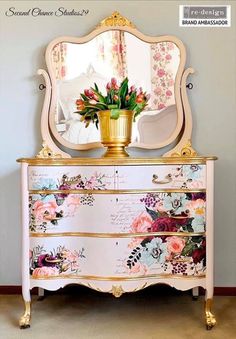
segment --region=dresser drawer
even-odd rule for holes
[[[206,188],[206,165],[195,165],[167,165],[125,166],[119,166],[116,168],[117,182],[117,188],[120,189],[166,189],[171,188],[169,189],[194,188]]]
[[[72,190],[90,189],[100,190],[109,189],[114,189],[114,182],[115,178],[113,166],[49,166],[29,166],[28,171],[29,190],[67,190],[74,189]]]
[[[205,265],[205,249],[206,243],[204,237],[198,238],[196,243],[193,237],[169,236],[164,239],[160,237],[111,238],[75,237],[56,237],[30,238],[30,274],[32,278],[37,279],[68,277],[74,278],[83,276],[94,277],[98,279],[131,278],[172,275],[173,276],[200,276],[204,275]]]
[[[182,232],[201,233],[205,231],[205,206],[206,194],[203,192],[195,193],[183,192],[159,193],[160,192],[123,194],[99,193],[94,191],[94,194],[66,194],[62,193],[50,194],[30,194],[30,208],[29,231],[35,233],[57,233],[72,232],[95,233],[132,233],[165,232]]]

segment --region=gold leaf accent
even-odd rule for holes
[[[183,147],[180,152],[176,152],[171,154],[171,157],[192,157],[197,155],[197,153],[192,147],[190,139]]]
[[[21,317],[19,321],[19,325],[21,329],[30,327],[31,311],[31,304],[32,303],[24,301],[25,305],[25,311],[24,313]]]
[[[205,317],[207,329],[210,329],[216,325],[216,320],[214,315],[211,311],[212,305],[213,300],[211,299],[207,299],[205,303]]]
[[[113,285],[111,290],[110,292],[117,298],[118,298],[125,292],[122,287],[121,285],[115,286],[117,285]]]
[[[113,12],[111,16],[108,17],[101,21],[98,27],[103,27],[126,26],[133,28],[135,28],[135,25],[130,21],[126,18],[121,15],[120,14],[120,13],[116,11],[114,12]]]
[[[36,156],[36,158],[62,158],[62,155],[60,154],[58,154],[52,151],[49,147],[44,141],[42,144],[43,148],[42,149]]]

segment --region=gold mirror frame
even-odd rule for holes
[[[197,154],[191,147],[191,141],[192,123],[191,112],[186,93],[186,79],[189,74],[194,72],[191,68],[184,70],[186,59],[186,51],[183,42],[174,36],[165,36],[153,37],[145,35],[137,30],[133,24],[126,18],[122,16],[116,11],[111,16],[104,19],[92,32],[85,36],[81,37],[70,37],[66,36],[57,38],[50,42],[46,50],[46,62],[48,70],[48,74],[43,70],[39,70],[38,73],[43,75],[46,83],[46,92],[44,105],[42,113],[41,128],[44,146],[38,157],[71,157],[68,153],[62,151],[55,143],[54,138],[60,144],[69,149],[76,150],[87,150],[102,147],[101,142],[96,142],[84,144],[75,144],[71,143],[62,137],[58,132],[56,128],[55,119],[53,109],[56,105],[57,101],[56,89],[56,79],[54,75],[51,55],[53,48],[58,44],[64,42],[81,44],[89,41],[101,33],[112,30],[119,30],[128,32],[143,41],[149,43],[168,42],[173,42],[179,48],[180,54],[180,60],[175,79],[174,89],[175,95],[175,101],[177,109],[177,123],[175,129],[168,139],[158,144],[145,144],[136,142],[129,145],[145,149],[159,149],[171,144],[181,135],[177,144],[174,149],[163,155],[174,156],[191,156]]]

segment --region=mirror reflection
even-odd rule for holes
[[[178,47],[171,41],[152,43],[145,42],[127,32],[116,30],[112,30],[100,34],[88,42],[79,44],[65,42],[57,44],[53,49],[52,54],[53,75],[56,80],[56,107],[51,108],[51,112],[55,112],[56,131],[67,141],[73,144],[82,144],[100,141],[100,134],[95,125],[91,123],[86,129],[84,122],[80,122],[80,117],[76,112],[76,101],[85,90],[97,84],[100,89],[104,89],[104,95],[106,90],[106,85],[113,76],[120,82],[127,76],[130,85],[134,84],[137,88],[142,87],[144,91],[150,94],[148,105],[135,122],[133,130],[132,142],[150,144],[162,142],[168,138],[174,131],[177,123],[177,115],[174,88],[176,75],[180,61],[180,53]]]

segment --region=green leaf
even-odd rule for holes
[[[103,103],[97,103],[95,106],[101,110],[103,110],[108,109],[108,108],[107,104]]]
[[[120,109],[111,109],[111,119],[118,119],[120,115]]]
[[[125,106],[125,98],[128,93],[128,78],[125,78],[122,82],[120,86],[120,88],[118,94],[119,99],[120,97],[121,103],[121,105],[122,109],[124,104]]]
[[[195,244],[191,242],[189,242],[183,249],[181,255],[186,256],[187,256],[191,255],[195,247]]]
[[[98,93],[99,91],[98,87],[96,83],[94,83],[94,84],[95,89]]]
[[[107,105],[108,109],[117,109],[118,107],[118,105],[116,104],[109,104],[111,105]]]
[[[98,91],[94,88],[91,88],[92,91],[97,95],[100,102],[105,103],[105,97]]]
[[[192,236],[192,241],[195,243],[201,243],[201,242],[203,238],[202,236],[197,237],[199,236],[194,236],[193,238]]]
[[[86,95],[85,96],[82,92],[80,95],[83,100],[87,102],[89,101],[89,100]]]
[[[159,216],[160,218],[160,216],[159,212],[151,210],[146,207],[146,210],[149,215],[150,215],[153,220],[156,220]]]

